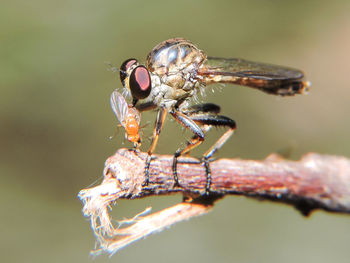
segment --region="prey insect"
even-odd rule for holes
[[[220,107],[214,104],[202,104],[191,106],[192,99],[205,90],[206,85],[218,83],[228,83],[251,87],[273,95],[289,96],[306,93],[309,83],[305,79],[302,71],[286,67],[248,61],[242,59],[209,57],[189,41],[181,38],[174,38],[162,42],[153,48],[147,57],[146,64],[142,65],[134,58],[128,59],[120,67],[120,77],[124,88],[131,94],[134,106],[140,111],[154,109],[158,110],[156,121],[145,167],[145,184],[149,184],[149,168],[152,155],[156,147],[167,113],[183,126],[194,134],[192,138],[185,147],[176,151],[173,163],[175,185],[179,187],[179,182],[176,169],[177,157],[188,153],[204,141],[206,132],[213,126],[221,126],[229,128],[210,149],[204,154],[202,159],[207,172],[206,194],[210,191],[211,176],[209,164],[209,160],[218,149],[229,139],[236,127],[235,121],[227,117],[219,115]]]
[[[112,109],[116,116],[120,124],[125,130],[125,137],[128,141],[133,143],[135,148],[138,149],[141,144],[141,138],[139,133],[141,117],[139,111],[135,108],[128,104],[123,96],[116,90],[111,93],[110,101]]]

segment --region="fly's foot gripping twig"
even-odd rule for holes
[[[210,195],[210,189],[212,181],[212,175],[210,165],[210,163],[212,160],[205,156],[204,156],[201,161],[202,162],[204,167],[205,167],[206,179],[205,195],[208,196]]]
[[[150,174],[149,169],[150,171],[150,165],[152,161],[153,160],[156,158],[149,154],[148,154],[146,159],[145,164],[144,172],[145,180],[142,186],[148,186],[150,181]]]

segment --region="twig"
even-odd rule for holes
[[[181,187],[174,187],[173,173],[172,168],[173,156],[159,155],[155,157],[150,166],[150,185],[144,186],[144,167],[147,154],[121,148],[115,155],[106,160],[104,172],[104,179],[100,186],[83,190],[78,194],[84,205],[83,211],[86,216],[90,216],[92,227],[101,247],[97,252],[106,251],[113,253],[131,243],[152,233],[157,232],[177,222],[208,212],[217,199],[229,194],[240,195],[258,198],[262,200],[271,200],[293,205],[304,215],[308,215],[313,209],[322,209],[327,211],[343,213],[350,213],[350,160],[344,157],[311,153],[304,156],[298,161],[287,161],[276,155],[271,155],[263,161],[232,159],[220,159],[210,163],[212,174],[211,192],[209,196],[205,196],[206,178],[205,168],[201,162],[194,158],[186,157],[180,158],[177,167],[179,182]],[[120,222],[122,226],[115,228],[111,223],[108,210],[113,202],[120,198],[133,199],[153,195],[173,194],[179,192],[183,193],[186,201],[156,213],[146,216],[142,213],[130,220]],[[134,225],[121,228],[127,222]]]
[[[259,161],[235,159],[222,159],[211,162],[212,177],[211,192],[218,194],[238,194],[261,199],[270,199],[281,202],[293,204],[305,214],[316,208],[320,208],[329,211],[350,213],[350,160],[343,157],[311,153],[304,156],[298,161],[285,160],[277,155],[271,155],[263,161]],[[144,180],[144,162],[147,153],[136,153],[130,150],[121,149],[106,161],[105,170],[105,176],[116,177],[125,193],[118,198],[138,198],[150,195],[170,194],[176,192],[182,192],[186,195],[201,195],[205,193],[206,179],[205,168],[197,159],[189,157],[180,158],[177,169],[181,187],[174,188],[172,165],[173,157],[165,155],[155,157],[151,163],[150,172],[150,182],[149,186],[143,186]]]

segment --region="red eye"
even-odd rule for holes
[[[124,84],[124,81],[127,76],[127,72],[130,67],[136,63],[138,63],[136,59],[132,58],[130,59],[129,59],[123,62],[123,63],[120,68],[121,72],[120,70],[120,78],[122,83]]]
[[[151,91],[151,80],[150,75],[146,67],[141,65],[135,68],[130,75],[129,81],[129,85],[132,95],[134,99],[142,99],[147,98]]]

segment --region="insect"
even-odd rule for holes
[[[149,168],[152,155],[156,147],[167,113],[183,126],[195,134],[185,148],[175,151],[173,166],[175,185],[179,186],[176,167],[178,157],[188,153],[204,141],[206,132],[213,126],[221,126],[229,128],[208,151],[202,157],[207,173],[206,193],[210,191],[211,176],[209,164],[209,159],[229,138],[234,132],[236,125],[232,119],[219,115],[220,107],[214,104],[205,104],[191,105],[192,99],[205,90],[206,85],[218,83],[228,83],[251,87],[273,95],[288,96],[306,93],[309,83],[304,80],[303,72],[286,67],[248,61],[242,59],[209,57],[189,41],[182,38],[174,38],[162,42],[155,46],[152,51],[148,54],[145,65],[140,64],[136,59],[132,58],[125,61],[120,67],[120,79],[125,89],[131,94],[133,101],[132,105],[140,111],[158,109],[152,140],[148,153],[149,158],[146,162],[145,171],[145,184],[149,184]]]
[[[111,93],[110,101],[112,109],[116,116],[121,126],[125,128],[125,138],[129,141],[133,143],[135,148],[138,149],[141,144],[141,138],[139,132],[141,117],[139,111],[135,108],[128,104],[123,96],[116,90]]]

